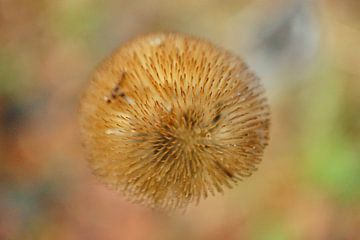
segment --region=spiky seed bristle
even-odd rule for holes
[[[268,141],[269,109],[260,84],[257,78],[241,59],[206,41],[181,34],[160,34],[149,35],[133,40],[116,51],[98,67],[89,86],[81,100],[80,121],[83,139],[89,162],[94,174],[105,184],[123,192],[131,200],[149,205],[156,208],[167,210],[179,209],[217,192],[223,192],[224,187],[231,187],[243,178],[251,175],[260,161]]]

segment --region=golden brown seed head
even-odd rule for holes
[[[250,176],[260,161],[265,147],[268,141],[269,111],[262,89],[257,78],[247,67],[241,59],[206,41],[180,34],[154,34],[133,40],[117,50],[99,66],[81,102],[80,121],[84,143],[90,165],[96,175],[101,181],[115,189],[120,190],[132,200],[148,204],[153,207],[168,210],[184,208],[189,204],[216,192],[223,192],[224,186],[230,187],[246,176]]]

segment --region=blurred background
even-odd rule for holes
[[[134,0],[60,0],[0,0],[0,239],[95,239],[155,239],[198,239],[202,240],[235,239],[259,240],[306,239],[360,239],[360,1],[356,0],[171,0],[144,1]],[[242,56],[259,76],[266,87],[272,110],[271,140],[259,169],[255,174],[224,194],[202,201],[199,206],[189,208],[186,213],[167,216],[127,202],[118,194],[107,189],[92,176],[82,153],[77,116],[79,98],[95,66],[120,44],[136,36],[155,31],[179,31],[206,38]]]

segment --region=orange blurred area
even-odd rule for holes
[[[140,1],[122,0],[118,1],[80,0],[49,1],[0,0],[0,239],[178,239],[225,240],[240,239],[360,239],[360,2],[356,0],[280,0],[272,1],[226,0],[174,1],[156,0]],[[77,114],[80,97],[95,66],[121,44],[137,35],[160,31],[184,32],[205,38],[243,57],[260,77],[267,90],[272,111],[271,139],[263,160],[255,174],[224,194],[203,200],[199,205],[190,207],[184,214],[166,215],[126,201],[120,193],[113,192],[99,183],[88,168],[79,137]]]

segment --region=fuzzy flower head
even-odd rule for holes
[[[189,204],[233,186],[243,178],[251,175],[260,161],[268,141],[269,109],[260,84],[257,78],[240,58],[206,41],[185,35],[160,33],[145,36],[129,42],[117,50],[98,67],[81,101],[80,120],[83,141],[89,162],[94,174],[104,183],[114,189],[120,191],[132,201],[143,203],[164,210],[183,209]]]

